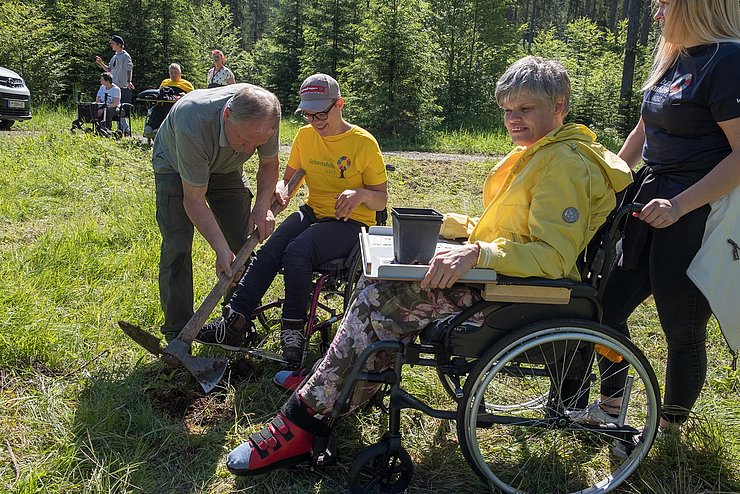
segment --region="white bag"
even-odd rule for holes
[[[740,247],[740,187],[736,187],[732,192],[712,202],[701,247],[687,270],[687,274],[708,300],[728,344],[732,351],[737,352],[740,348]]]

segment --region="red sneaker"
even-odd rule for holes
[[[308,374],[308,368],[302,368],[297,371],[284,370],[277,372],[273,379],[273,383],[282,390],[292,392],[298,388],[304,380]]]
[[[249,440],[245,442],[230,452],[227,458],[227,466],[230,472],[236,475],[257,475],[281,467],[292,465],[311,460],[314,438],[314,434],[304,430],[299,427],[280,412],[267,427],[263,428],[261,432],[250,435]]]

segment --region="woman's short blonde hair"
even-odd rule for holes
[[[510,65],[497,82],[495,93],[497,104],[502,105],[516,98],[522,92],[526,92],[555,108],[558,102],[563,102],[563,109],[566,114],[569,109],[571,93],[571,83],[567,72],[563,65],[556,61],[533,56],[527,56]]]
[[[688,42],[703,44],[710,44],[729,41],[740,42],[740,6],[737,0],[671,0],[663,24],[661,38],[656,51],[650,75],[643,89],[649,89],[659,82],[669,67],[675,63],[681,53],[685,52]]]

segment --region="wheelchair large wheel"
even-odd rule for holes
[[[463,455],[476,473],[506,493],[562,492],[567,493],[600,493],[610,491],[632,474],[646,456],[657,432],[660,406],[659,389],[653,370],[641,351],[625,337],[598,323],[574,320],[557,320],[538,323],[516,331],[493,347],[478,363],[465,382],[464,395],[458,406],[457,431]],[[613,380],[619,384],[609,397],[623,396],[620,415],[605,425],[586,424],[577,414],[599,396],[602,380]],[[604,374],[600,373],[599,362],[606,368]]]
[[[351,465],[348,474],[348,486],[350,494],[363,494],[376,493],[399,494],[405,492],[411,480],[413,472],[413,463],[407,451],[402,447],[394,451],[390,450],[389,441],[382,441],[365,448],[360,452]]]

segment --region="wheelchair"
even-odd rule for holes
[[[186,92],[179,87],[165,86],[157,89],[148,89],[141,92],[137,95],[136,101],[146,103],[147,109],[145,124],[145,137],[150,145],[164,120],[173,106]],[[148,126],[152,131],[146,132]]]
[[[377,443],[360,450],[348,472],[349,492],[404,492],[412,479],[413,462],[403,446],[400,428],[402,408],[414,409],[436,418],[455,421],[458,440],[464,457],[473,471],[496,492],[515,493],[601,493],[611,491],[634,472],[647,455],[657,433],[661,406],[659,388],[653,369],[641,351],[625,337],[599,322],[602,316],[601,301],[626,216],[642,208],[632,204],[619,209],[599,231],[589,247],[587,259],[580,263],[582,281],[499,277],[497,284],[482,289],[483,299],[461,313],[435,320],[422,331],[418,340],[406,345],[398,341],[379,341],[366,348],[358,358],[342,390],[330,420],[332,424],[350,409],[351,394],[359,382],[376,383],[381,390],[374,400],[382,405],[387,401],[388,429]],[[589,425],[572,417],[599,396],[600,382],[614,376],[617,371],[601,374],[598,363],[624,362],[625,386],[611,396],[623,398],[618,417],[604,425]],[[455,409],[435,409],[402,388],[402,368],[406,365],[434,367]],[[392,367],[380,372],[366,371],[365,363],[383,351],[393,359]],[[319,447],[314,453],[314,466],[321,465],[322,453]],[[483,325],[470,322],[475,314],[484,314]]]
[[[303,354],[300,363],[295,367],[299,369],[306,368],[309,357],[309,343],[314,334],[319,334],[318,348],[321,355],[326,353],[333,337],[332,330],[334,324],[341,321],[347,308],[350,304],[355,287],[362,273],[362,259],[359,240],[347,257],[334,258],[314,268],[311,296],[304,336]],[[279,297],[257,307],[249,317],[252,330],[251,345],[242,351],[255,357],[288,365],[281,355],[267,350],[271,346],[277,346],[277,337],[281,311],[284,299]],[[386,209],[376,212],[376,224],[382,226],[386,224],[388,215]]]
[[[119,139],[123,137],[123,132],[119,130],[114,131],[111,129],[113,121],[117,121],[121,119],[127,119],[130,129],[130,116],[133,105],[129,103],[122,103],[118,111],[112,112],[104,103],[78,101],[77,106],[77,117],[72,123],[71,131],[73,132],[81,130],[85,132],[97,135]],[[98,110],[103,110],[102,116],[98,116]]]

